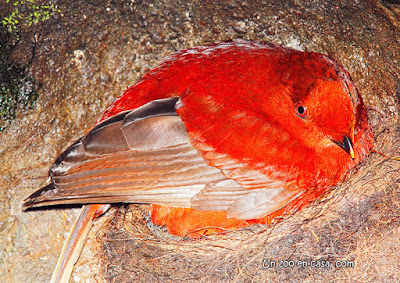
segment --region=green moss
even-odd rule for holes
[[[33,79],[26,74],[28,68],[30,64],[30,62],[25,66],[18,66],[10,63],[9,59],[14,45],[10,41],[10,33],[0,33],[0,133],[9,125],[10,121],[16,117],[17,110],[34,106],[37,96],[37,91]]]
[[[39,22],[48,20],[52,14],[62,12],[52,4],[43,5],[37,4],[37,0],[25,0],[15,1],[5,0],[8,4],[12,3],[13,7],[14,7],[9,15],[1,19],[1,23],[7,28],[9,32],[15,32],[18,28],[19,25],[24,24],[30,26]]]
[[[13,49],[19,40],[19,35],[22,27],[30,26],[34,24],[48,20],[55,13],[61,13],[53,4],[38,4],[38,0],[5,0],[9,7],[5,10],[9,14],[1,18],[0,27],[0,133],[4,130],[15,117],[18,109],[24,109],[33,106],[37,97],[37,93],[34,81],[31,77],[26,74],[31,62],[24,66],[17,65],[10,63],[10,57]]]

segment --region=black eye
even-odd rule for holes
[[[301,118],[306,118],[307,114],[307,110],[305,106],[302,104],[296,104],[296,111],[297,115]]]

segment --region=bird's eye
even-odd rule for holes
[[[306,106],[305,106],[302,104],[296,104],[296,112],[299,117],[305,119],[307,115],[307,111]]]

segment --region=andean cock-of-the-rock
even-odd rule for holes
[[[182,236],[214,233],[221,229],[236,229],[256,223],[268,223],[286,210],[302,207],[342,180],[348,171],[366,157],[372,148],[373,140],[364,104],[348,73],[340,64],[319,53],[300,51],[271,44],[237,40],[193,48],[175,53],[129,88],[107,109],[100,120],[81,138],[60,155],[50,169],[50,183],[26,199],[23,208],[62,204],[86,204],[72,230],[53,277],[56,282],[70,272],[92,220],[107,209],[111,203],[152,203],[150,213],[154,223],[167,227],[170,233]]]

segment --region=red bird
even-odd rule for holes
[[[367,156],[373,144],[372,134],[362,99],[347,72],[337,63],[322,54],[299,51],[275,45],[238,41],[231,41],[181,51],[171,56],[123,93],[105,112],[103,116],[86,135],[77,141],[58,157],[50,169],[51,183],[25,199],[24,208],[73,203],[96,204],[85,206],[71,233],[72,238],[87,232],[93,218],[108,208],[105,204],[121,202],[153,204],[150,211],[154,224],[165,225],[172,234],[182,235],[202,229],[204,234],[216,231],[207,227],[234,229],[257,223],[267,223],[288,208],[300,208],[343,179],[347,171]],[[73,238],[73,244],[66,244],[63,252],[68,254],[82,244]],[[67,269],[65,263],[61,260],[57,269]],[[55,282],[62,278],[54,273]]]

